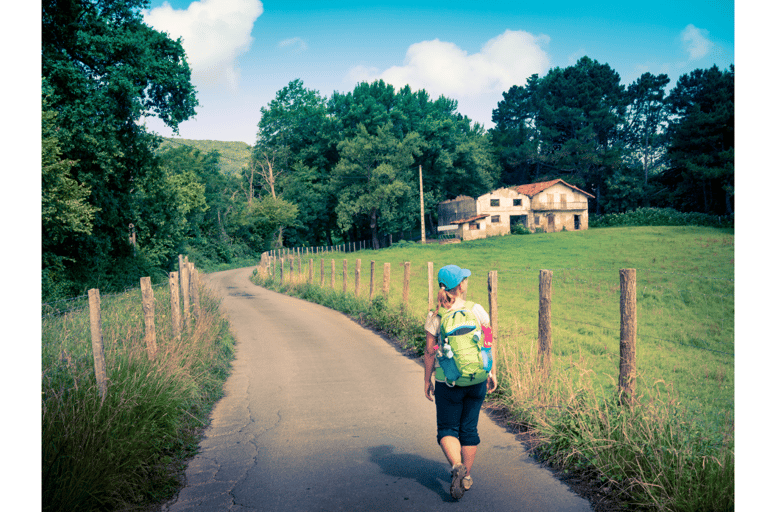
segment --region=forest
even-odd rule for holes
[[[422,171],[427,232],[435,232],[437,203],[461,195],[478,196],[497,188],[560,178],[596,196],[589,204],[590,216],[623,213],[647,206],[734,217],[734,67],[697,69],[671,84],[668,75],[645,73],[627,86],[609,65],[584,56],[572,66],[554,68],[504,92],[492,114],[494,126],[489,129],[458,113],[456,100],[405,87],[398,90],[383,81],[359,82],[353,90],[324,97],[297,78],[278,91],[270,103],[252,114],[260,120],[246,165],[232,169],[232,155],[190,144],[168,144],[145,128],[140,119],[155,115],[178,133],[179,124],[194,116],[198,101],[182,44],[145,26],[140,11],[146,0],[42,0],[41,155],[42,291],[43,301],[78,295],[94,286],[106,291],[123,289],[144,276],[163,276],[181,252],[210,265],[252,258],[271,248],[326,245],[365,240],[376,249],[386,236],[398,240],[420,236],[419,175]]]

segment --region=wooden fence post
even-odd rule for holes
[[[147,347],[149,360],[154,360],[157,352],[155,324],[155,300],[150,277],[141,277],[140,284],[142,295],[142,308],[144,317],[145,331],[145,340]]]
[[[282,286],[285,282],[284,278],[285,274],[285,258],[281,256],[280,261],[281,264],[280,269],[280,282]]]
[[[434,280],[434,265],[431,261],[427,263],[428,273],[428,311],[433,310],[435,303],[433,284]]]
[[[375,265],[375,261],[371,261],[370,282],[369,300],[372,300],[374,291],[374,279]]]
[[[179,298],[179,277],[178,272],[171,272],[169,276],[169,285],[171,305],[171,318],[172,334],[174,339],[179,339],[181,332],[181,318]]]
[[[189,269],[186,261],[180,259],[180,284],[184,307],[183,315],[185,328],[190,328],[191,319],[189,286]]]
[[[325,286],[325,273],[324,264],[325,258],[321,258],[320,261],[320,286],[321,288]]]
[[[545,378],[548,376],[551,363],[552,351],[551,309],[552,275],[552,271],[548,270],[540,270],[539,297],[538,351],[539,365]]]
[[[335,276],[336,272],[335,267],[335,259],[332,259],[331,262],[331,280],[330,278],[331,285],[330,285],[332,290],[335,290]]]
[[[383,296],[388,299],[390,284],[390,277],[391,265],[389,262],[385,262],[384,265],[383,288],[382,287]]]
[[[100,295],[98,289],[91,289],[88,291],[89,301],[90,325],[91,333],[92,349],[94,357],[94,366],[96,379],[102,404],[106,395],[106,375],[105,360],[102,331],[100,305]]]
[[[620,339],[620,357],[619,390],[623,401],[634,401],[636,380],[636,345],[637,323],[636,292],[636,269],[620,269],[620,310],[621,316]]]
[[[343,286],[342,291],[345,296],[347,292],[348,270],[348,263],[347,259],[343,259]]]
[[[201,314],[201,309],[199,289],[199,279],[198,272],[193,262],[189,262],[190,293],[193,305],[193,310],[195,319],[199,319]]]
[[[411,262],[404,262],[404,273],[403,294],[402,303],[407,307],[409,302],[410,274],[411,266]]]
[[[314,274],[314,259],[310,259],[309,261],[308,276],[308,282],[310,285],[313,284]]]
[[[489,271],[488,276],[488,289],[489,311],[492,333],[497,340],[498,332],[498,271]]]
[[[294,277],[293,273],[294,267],[294,260],[292,257],[289,261],[289,282],[292,283],[294,282]]]
[[[361,267],[361,259],[357,259],[356,261],[355,276],[355,297],[359,297],[360,295],[360,289]]]
[[[194,280],[195,292],[196,299],[198,306],[196,312],[198,320],[202,313],[201,285],[199,270],[196,267],[194,270],[194,277],[193,275]]]

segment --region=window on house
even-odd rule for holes
[[[500,200],[498,199],[490,199],[490,206],[493,207],[499,207],[500,205]]]
[[[536,225],[540,225],[540,216],[535,216],[535,223]]]
[[[522,199],[513,199],[513,206],[521,206],[522,204]]]
[[[468,227],[470,231],[471,230],[479,230],[479,224],[477,223],[469,223]]]
[[[498,215],[494,215],[496,216],[491,216],[491,222],[494,223],[499,223],[500,221],[500,216]]]

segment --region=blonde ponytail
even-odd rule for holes
[[[444,285],[440,283],[440,286],[437,297],[437,306],[435,311],[436,313],[442,307],[448,310],[452,306],[460,292],[459,290],[461,283],[450,290],[446,290]]]

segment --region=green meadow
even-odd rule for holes
[[[428,310],[428,262],[434,263],[434,288],[439,267],[453,263],[472,270],[467,298],[488,307],[488,271],[498,271],[498,325],[494,333],[501,384],[490,404],[505,410],[510,420],[538,433],[542,455],[569,470],[588,468],[632,506],[663,510],[724,510],[733,507],[734,343],[734,230],[687,226],[679,227],[623,227],[591,229],[587,231],[505,236],[445,245],[401,243],[384,250],[301,254],[301,278],[295,258],[292,283],[307,282],[309,260],[313,260],[313,292],[306,292],[306,284],[287,285],[290,259],[285,262],[286,279],[281,287],[277,278],[256,280],[289,293],[318,296],[322,260],[324,282],[322,303],[344,310],[354,294],[356,259],[361,259],[360,302],[369,302],[371,261],[375,261],[373,305],[391,309],[384,324],[405,315],[411,328],[397,331],[402,346],[423,352],[423,320]],[[615,405],[619,367],[620,319],[620,268],[637,269],[637,407],[625,408]],[[552,271],[552,310],[553,356],[551,376],[543,379],[536,367],[538,326],[539,272],[542,268]],[[407,304],[403,305],[404,262],[410,262],[410,292]],[[389,293],[383,297],[384,263],[390,263]],[[344,258],[347,262],[347,294],[343,294]],[[355,316],[363,317],[360,304],[352,307]]]

